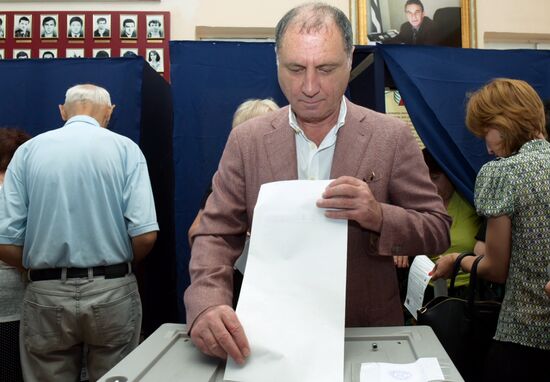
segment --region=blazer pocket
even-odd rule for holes
[[[365,173],[365,175],[362,180],[368,184],[370,184],[378,182],[382,177],[380,173],[373,170]]]

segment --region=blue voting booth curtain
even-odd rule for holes
[[[137,143],[140,137],[141,99],[142,76],[144,61],[140,58],[129,58],[127,59],[100,59],[0,60],[0,126],[19,127],[33,136],[64,125],[59,113],[58,105],[64,103],[65,93],[68,88],[81,83],[92,83],[106,88],[110,93],[112,103],[116,105],[109,127],[113,131],[128,137]]]
[[[187,231],[200,207],[200,203],[216,170],[228,136],[231,129],[232,117],[239,104],[250,98],[272,98],[280,107],[288,104],[279,87],[276,72],[276,63],[273,43],[215,42],[190,41],[174,42],[170,44],[171,64],[171,78],[174,107],[174,132],[173,149],[174,153],[176,254],[178,281],[178,295],[182,296],[189,283],[188,265],[190,253],[187,237]],[[180,297],[179,313],[184,318],[184,308]]]
[[[504,77],[524,80],[532,85],[543,99],[550,97],[550,52],[533,50],[488,50],[422,46],[394,45],[379,45],[378,47],[393,79],[402,96],[413,123],[424,143],[461,193],[472,202],[476,174],[484,163],[492,159],[487,153],[484,142],[471,134],[465,126],[465,114],[468,95],[475,91],[494,78]]]

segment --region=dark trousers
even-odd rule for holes
[[[18,382],[23,381],[20,359],[19,344],[19,331],[20,321],[11,321],[9,322],[4,322],[0,323],[0,381],[7,382]]]

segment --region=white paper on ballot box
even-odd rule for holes
[[[244,382],[308,382],[343,382],[344,371],[345,309],[347,234],[347,220],[330,219],[324,216],[324,210],[315,206],[330,181],[286,181],[264,184],[261,188],[255,210],[247,265],[236,313],[243,326],[251,347],[251,354],[244,366],[239,366],[230,359],[227,364],[224,380]]]

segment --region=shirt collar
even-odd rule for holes
[[[345,97],[342,97],[341,105],[336,125],[335,134],[336,134],[340,127],[344,125],[345,119],[347,112],[347,106],[345,101]],[[303,133],[303,130],[299,126],[296,116],[294,112],[292,112],[292,108],[289,104],[289,123],[292,129],[297,133]]]
[[[69,125],[70,124],[78,122],[87,123],[95,126],[100,127],[99,122],[93,118],[89,116],[85,115],[77,115],[70,118],[70,119],[66,121],[65,126]]]

